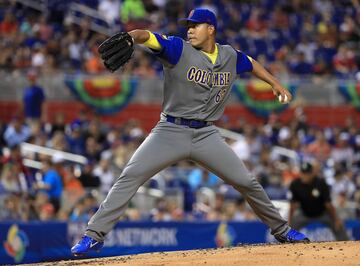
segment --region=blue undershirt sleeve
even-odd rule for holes
[[[181,38],[174,36],[169,36],[161,35],[157,33],[153,33],[157,39],[161,46],[161,50],[159,51],[152,50],[154,55],[166,61],[172,65],[176,65],[179,61],[182,53],[183,47],[183,41]]]
[[[249,57],[245,54],[237,50],[236,51],[237,55],[237,59],[236,68],[237,74],[240,74],[246,72],[250,72],[253,70],[252,61],[251,63],[251,58]]]

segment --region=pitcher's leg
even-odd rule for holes
[[[98,210],[90,220],[85,234],[99,241],[103,241],[104,236],[112,229],[123,213],[126,208],[129,201],[133,197],[140,186],[151,177],[164,168],[184,158],[189,154],[191,141],[187,139],[186,132],[176,132],[177,129],[169,128],[165,125],[154,129],[134,154],[104,200]]]
[[[197,162],[221,178],[226,182],[230,184],[243,195],[258,217],[267,225],[271,228],[272,234],[281,234],[290,229],[287,223],[280,215],[278,211],[271,202],[267,195],[262,187],[252,174],[251,175],[243,163],[221,137],[216,129],[215,132],[213,132],[206,137],[199,137],[199,141],[194,142],[191,154],[191,159]]]

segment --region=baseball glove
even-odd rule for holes
[[[112,36],[107,39],[99,46],[98,51],[101,57],[106,68],[113,72],[114,72],[118,69],[126,64],[131,58],[134,52],[134,42],[132,37],[126,32],[119,32]]]

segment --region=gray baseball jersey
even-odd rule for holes
[[[165,78],[164,91],[163,114],[159,122],[140,146],[129,161],[98,210],[90,220],[85,234],[99,241],[103,241],[105,236],[113,227],[123,213],[128,203],[140,186],[162,169],[180,160],[193,160],[215,174],[231,185],[242,194],[259,218],[271,228],[272,234],[283,233],[290,229],[287,223],[279,214],[254,176],[249,172],[241,161],[221,137],[216,127],[200,121],[215,121],[222,115],[225,103],[229,95],[231,84],[239,73],[252,70],[252,65],[247,56],[227,45],[218,45],[218,55],[214,64],[204,53],[194,48],[183,40],[176,37],[166,37],[155,34],[162,49],[155,54],[164,62],[164,70]],[[190,120],[196,120],[197,128],[191,127]]]
[[[219,119],[223,113],[226,101],[230,93],[231,85],[237,76],[236,68],[237,58],[237,53],[231,46],[225,45],[218,45],[218,56],[214,65],[208,56],[192,47],[189,43],[183,41],[183,51],[178,63],[174,66],[164,67],[164,93],[163,112],[172,116],[198,120],[215,121]]]

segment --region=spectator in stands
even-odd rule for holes
[[[4,203],[3,208],[0,208],[0,221],[21,221],[22,219],[22,213],[20,207],[21,202],[19,197],[13,194],[9,194],[4,200]]]
[[[235,204],[236,204],[236,210],[234,214],[233,219],[235,221],[245,221],[256,220],[257,218],[253,212],[249,207],[244,199],[242,197],[238,199]]]
[[[53,168],[53,163],[49,160],[45,160],[41,163],[43,164],[41,170],[43,174],[43,181],[36,184],[35,183],[35,188],[39,190],[44,191],[48,194],[50,202],[54,206],[55,212],[56,214],[59,209],[60,209],[61,205],[61,197],[63,190],[63,184],[62,179],[58,172]]]
[[[85,56],[85,71],[91,74],[97,74],[101,73],[104,69],[104,66],[99,55],[97,51],[98,47],[98,45],[94,45]]]
[[[353,175],[352,171],[348,170],[349,171],[337,169],[335,172],[334,177],[334,181],[332,184],[332,197],[336,202],[339,196],[340,197],[344,197],[347,199],[352,199],[354,194],[356,190],[356,188],[355,184],[353,180]]]
[[[75,170],[73,165],[69,164],[63,166],[63,172],[62,176],[64,191],[65,191],[69,201],[73,198],[77,198],[83,195],[84,195],[85,191],[80,181],[75,175]]]
[[[100,186],[100,179],[99,177],[94,175],[93,172],[93,164],[89,163],[83,167],[80,177],[79,178],[79,179],[82,185],[85,189],[94,188],[99,188]]]
[[[156,207],[151,210],[150,213],[150,217],[152,221],[176,221],[183,220],[184,218],[184,214],[183,210],[179,207],[179,205],[177,201],[172,199],[165,201],[166,200],[159,198],[156,203]]]
[[[101,145],[98,143],[94,137],[88,137],[86,140],[85,147],[85,151],[84,156],[88,159],[90,163],[95,163],[100,161],[100,160],[102,149]]]
[[[135,221],[139,221],[143,219],[142,214],[139,209],[135,208],[133,208],[129,207],[125,212],[124,216],[122,220]]]
[[[287,191],[285,187],[283,186],[282,179],[283,179],[281,173],[278,169],[273,169],[275,170],[271,171],[269,176],[268,177],[267,181],[268,183],[266,187],[264,188],[267,194],[271,199],[278,200],[282,200],[286,199],[286,195]]]
[[[296,45],[295,51],[298,53],[302,53],[304,54],[304,58],[306,63],[313,64],[315,60],[315,53],[317,49],[318,48],[316,43],[310,41],[310,37],[308,36],[302,36],[301,42]]]
[[[9,154],[2,157],[0,160],[1,165],[7,165],[5,164],[9,163],[18,165],[21,172],[25,175],[26,175],[29,173],[28,169],[24,166],[23,161],[23,157],[21,151],[21,147],[18,145],[12,146],[14,147],[9,148]],[[1,168],[1,166],[0,165],[0,170]]]
[[[56,112],[53,122],[48,124],[47,126],[49,135],[52,137],[55,133],[56,132],[60,132],[65,133],[65,128],[66,126],[64,113],[60,112]]]
[[[18,69],[23,69],[31,67],[31,49],[28,47],[19,47],[13,56],[12,61],[14,67]]]
[[[301,166],[301,173],[300,178],[293,181],[290,186],[291,196],[289,215],[289,223],[295,230],[299,230],[308,224],[315,221],[323,223],[331,228],[337,240],[348,240],[348,237],[341,219],[337,216],[335,208],[331,202],[330,189],[323,179],[319,178],[313,170],[313,165],[305,161]]]
[[[207,187],[215,189],[221,182],[221,181],[217,176],[205,169],[196,167],[188,174],[188,182],[190,185],[192,190],[196,191],[201,188],[203,187]]]
[[[32,67],[38,69],[36,70],[41,70],[44,68],[46,61],[46,51],[45,47],[41,44],[35,44],[33,48],[33,52],[31,58],[31,65]]]
[[[9,37],[9,35],[16,34],[16,32],[18,29],[18,22],[16,21],[16,17],[11,12],[7,12],[4,17],[3,21],[1,22],[0,23],[0,35],[4,36],[5,37]]]
[[[106,135],[102,132],[103,129],[99,119],[98,117],[94,118],[88,123],[87,129],[84,133],[84,137],[86,141],[90,138],[93,138],[95,141],[102,149],[107,147]]]
[[[225,36],[231,39],[234,38],[238,37],[238,32],[241,27],[241,17],[240,10],[239,10],[235,8],[229,8],[229,10],[225,10],[228,12],[228,17],[225,19],[224,17],[224,26]],[[242,47],[241,43],[239,49],[242,50],[246,49],[246,47]]]
[[[46,222],[54,219],[55,217],[55,211],[54,206],[50,203],[45,203],[40,210],[39,215],[39,220],[42,221]]]
[[[332,150],[331,153],[331,157],[335,162],[343,165],[343,167],[349,169],[353,162],[354,158],[354,151],[349,144],[350,135],[346,132],[343,132],[337,136],[336,137],[335,142],[335,146]]]
[[[72,222],[87,222],[90,217],[88,213],[85,211],[87,211],[86,206],[83,199],[80,199],[75,205],[70,215],[69,220]]]
[[[303,52],[299,52],[297,55],[297,57],[294,63],[290,63],[290,69],[291,69],[293,73],[298,74],[303,74],[301,75],[308,74],[312,74],[313,72],[313,68],[311,64],[305,61],[305,55]]]
[[[233,150],[240,159],[244,161],[249,161],[251,153],[250,149],[249,140],[248,138],[243,135],[241,135],[237,140],[232,142],[230,145]]]
[[[99,3],[98,7],[99,13],[102,17],[104,17],[107,23],[111,26],[118,20],[119,20],[121,7],[121,1],[119,0],[100,0]]]
[[[317,159],[319,161],[323,163],[329,158],[331,152],[331,148],[324,135],[323,131],[319,130],[317,130],[315,134],[315,140],[309,144],[305,147],[305,152],[310,155]]]
[[[141,24],[144,20],[147,14],[143,4],[141,0],[125,0],[122,5],[120,15],[121,22],[126,25],[125,26],[126,31],[136,28],[141,25]]]
[[[24,163],[24,155],[25,151],[22,151],[21,146],[15,146],[11,148],[10,149],[10,153],[8,156],[4,156],[1,160],[4,165],[8,163],[15,164],[17,168],[18,170],[19,168],[19,175],[18,175],[21,186],[21,191],[24,193],[31,193],[31,188],[33,184],[35,181],[35,170],[25,166]],[[34,154],[29,152],[28,151],[29,157],[26,158],[33,159],[35,158],[30,156]]]
[[[326,45],[330,44],[336,46],[338,36],[337,35],[337,27],[332,20],[332,18],[331,13],[321,13],[321,18],[317,25],[317,32],[319,40],[320,41]]]
[[[346,77],[346,75],[350,74],[354,74],[357,68],[357,67],[355,59],[355,55],[353,51],[346,46],[345,45],[341,45],[333,59],[333,66],[336,74],[340,76],[341,77]]]
[[[100,181],[100,191],[105,195],[111,188],[115,180],[115,177],[110,167],[110,163],[108,159],[104,158],[100,160],[99,164],[93,171],[93,175],[99,177]]]
[[[76,70],[80,70],[83,59],[83,53],[84,49],[82,41],[79,37],[77,33],[75,31],[71,31],[68,36],[68,54],[71,64],[72,68]]]
[[[272,21],[274,25],[272,26],[276,29],[280,29],[283,30],[289,28],[289,22],[290,18],[289,17],[281,6],[277,6],[272,13],[271,21]]]
[[[11,122],[5,131],[3,136],[7,146],[12,147],[18,145],[27,140],[28,140],[31,134],[31,131],[29,127],[21,121],[23,120],[18,116],[14,116]]]
[[[0,186],[3,188],[0,190],[3,190],[8,193],[20,193],[22,192],[22,188],[20,180],[20,170],[18,165],[13,163],[6,163],[2,168],[2,170],[0,178]]]
[[[34,199],[31,201],[30,210],[30,217],[33,217],[34,220],[39,220],[39,217],[41,210],[45,205],[50,203],[48,194],[44,191],[36,191],[38,192],[34,195]]]
[[[156,72],[154,68],[152,67],[150,63],[150,59],[146,56],[143,56],[141,60],[140,58],[138,65],[134,68],[133,73],[135,75],[143,78],[146,77],[152,78],[156,76]]]
[[[356,211],[358,207],[358,203],[355,201],[350,201],[346,195],[346,193],[340,193],[334,202],[334,207],[335,207],[337,211],[337,215],[338,215],[340,219],[345,220],[345,219],[352,220],[356,219]]]
[[[70,126],[79,126],[81,130],[81,131],[85,131],[87,129],[89,122],[89,113],[91,113],[91,110],[81,109],[78,113],[75,119],[71,122]]]
[[[48,144],[49,147],[54,149],[57,150],[64,151],[68,151],[68,144],[66,140],[66,137],[64,133],[60,131],[56,131],[54,135],[52,137]]]
[[[44,110],[46,106],[45,103],[45,96],[44,91],[37,83],[37,73],[33,70],[28,72],[27,77],[29,82],[29,86],[25,88],[23,96],[23,108],[25,117],[28,123],[31,124],[42,119],[45,114]]]
[[[342,42],[358,42],[360,39],[360,32],[359,32],[357,24],[352,16],[348,14],[349,15],[345,15],[343,22],[341,23],[339,28],[340,32],[340,36],[339,37]]]
[[[85,153],[85,139],[83,135],[81,130],[81,126],[79,124],[73,123],[70,127],[70,133],[66,135],[66,139],[68,144],[69,150],[69,152],[82,155],[83,154]]]
[[[33,29],[34,32],[39,32],[39,36],[41,40],[45,41],[49,41],[53,36],[54,32],[53,26],[47,22],[46,16],[44,15],[42,15],[38,20],[38,22],[34,24]]]
[[[242,198],[237,199],[239,200],[225,202],[225,203],[222,210],[220,214],[221,220],[230,221],[246,221],[255,220],[256,218],[252,211],[250,211],[246,204],[245,200]]]
[[[251,37],[258,38],[264,37],[266,33],[267,27],[268,26],[264,18],[263,13],[265,11],[260,8],[253,8],[250,13],[250,17],[246,23],[246,27],[249,31]]]

